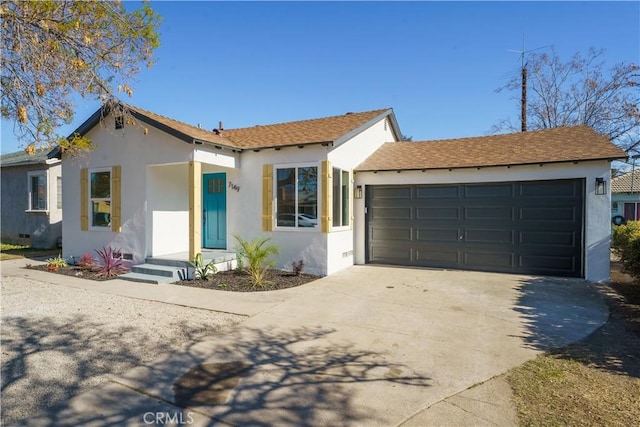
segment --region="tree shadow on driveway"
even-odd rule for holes
[[[523,281],[518,289],[519,295],[515,310],[521,314],[526,330],[522,337],[526,345],[536,349],[548,351],[558,357],[576,360],[616,373],[640,377],[640,342],[637,337],[628,331],[619,317],[612,300],[615,296],[607,292],[602,286],[577,279],[545,278],[532,278]],[[610,316],[608,305],[612,308]]]
[[[405,366],[387,361],[385,354],[356,348],[351,344],[332,341],[333,329],[301,327],[289,330],[239,327],[190,346],[183,351],[168,354],[151,365],[134,368],[112,382],[92,390],[37,417],[32,425],[104,425],[99,420],[108,420],[109,425],[143,425],[150,412],[162,411],[175,420],[188,420],[194,416],[199,417],[199,425],[217,425],[222,422],[234,425],[269,426],[348,425],[389,424],[384,408],[396,403],[400,407],[406,404],[400,388],[407,387],[419,392],[429,386],[430,378],[416,373]]]
[[[148,335],[134,325],[115,327],[91,321],[84,314],[60,319],[49,317],[29,318],[18,316],[7,316],[2,319],[2,366],[1,370],[2,410],[2,424],[21,424],[22,420],[67,401],[74,395],[106,381],[109,375],[120,373],[156,358],[170,349],[171,345]],[[191,333],[198,333],[191,328]]]

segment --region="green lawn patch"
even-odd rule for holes
[[[23,258],[41,257],[48,256],[57,255],[62,251],[59,249],[34,249],[27,245],[17,245],[6,243],[0,243],[0,261]]]

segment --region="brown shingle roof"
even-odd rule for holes
[[[236,146],[245,149],[255,149],[304,144],[333,142],[342,136],[391,110],[389,109],[382,109],[359,113],[348,113],[343,115],[314,119],[267,125],[262,125],[250,127],[224,130],[222,135],[234,142]]]
[[[226,129],[221,132],[211,131],[194,126],[130,105],[125,105],[135,117],[184,140],[190,142],[194,139],[236,149],[257,149],[318,143],[330,143],[391,111],[391,109],[382,109],[358,113],[347,113],[343,115],[314,119],[233,129]],[[82,134],[96,123],[100,115],[99,110],[76,131]]]
[[[627,157],[626,153],[588,126],[556,128],[530,132],[446,140],[414,142],[393,142],[385,144],[358,167],[358,171],[440,169],[516,165],[606,159],[612,160]]]
[[[151,121],[151,124],[161,129],[167,131],[162,127],[165,126],[171,130],[176,131],[190,138],[221,145],[229,147],[234,147],[233,142],[214,132],[210,131],[175,120],[140,108],[129,105],[125,107],[130,109],[137,118],[146,121]],[[139,115],[143,116],[145,117],[139,117]]]
[[[623,175],[616,177],[611,180],[611,189],[612,193],[636,193],[640,192],[640,170],[635,170],[637,171],[627,173]]]

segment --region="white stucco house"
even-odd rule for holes
[[[375,263],[580,277],[598,281],[609,279],[610,193],[606,189],[612,160],[625,157],[625,153],[588,127],[570,127],[524,133],[426,142],[403,142],[393,109],[388,109],[238,129],[205,130],[135,107],[128,107],[137,124],[129,124],[117,114],[100,109],[76,130],[94,141],[96,149],[80,160],[63,154],[63,240],[64,256],[71,257],[111,244],[135,264],[184,252],[191,258],[204,248],[235,251],[235,234],[247,239],[270,237],[279,247],[278,268],[290,268],[292,261],[304,260],[305,271],[326,276],[354,264]]]

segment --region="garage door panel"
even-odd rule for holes
[[[396,241],[410,241],[412,237],[412,231],[411,227],[373,227],[370,232],[373,241],[385,240]]]
[[[411,247],[406,247],[404,248],[395,246],[391,247],[387,246],[381,246],[373,245],[371,249],[371,259],[374,260],[383,262],[400,261],[404,262],[407,260],[411,260]]]
[[[480,252],[466,251],[464,255],[464,265],[468,268],[495,270],[512,269],[514,266],[514,258],[512,253],[506,252],[497,252],[493,253],[484,251]]]
[[[485,185],[469,185],[463,186],[464,192],[466,198],[481,198],[485,199],[490,198],[509,198],[513,197],[514,191],[514,184],[487,184]]]
[[[411,186],[395,186],[391,187],[379,187],[374,189],[374,198],[378,200],[391,199],[410,199],[412,195],[412,190]]]
[[[520,209],[520,219],[524,220],[556,222],[560,221],[575,222],[577,218],[577,209],[572,206],[566,206],[564,207],[524,207]]]
[[[382,220],[386,219],[397,220],[401,220],[412,219],[411,212],[412,214],[412,209],[409,207],[376,207],[374,210],[374,219],[380,219]]]
[[[584,179],[550,181],[447,185],[384,186],[367,187],[367,261],[433,267],[469,269],[529,274],[548,274],[579,277],[583,276]]]
[[[528,231],[519,233],[519,243],[524,245],[545,246],[557,246],[574,247],[576,243],[577,237],[574,232],[562,231]]]
[[[582,197],[581,189],[581,185],[575,181],[569,180],[567,181],[536,181],[527,183],[527,182],[520,183],[520,195],[529,198],[538,198],[548,200],[551,198],[567,198]]]
[[[464,219],[471,220],[508,220],[510,221],[514,219],[515,211],[513,207],[509,206],[479,206],[477,207],[468,207],[464,208]]]
[[[416,212],[415,216],[417,220],[450,220],[459,219],[461,216],[461,207],[422,207],[420,208],[416,208]]]
[[[415,240],[418,242],[429,242],[436,243],[443,242],[454,243],[458,242],[459,238],[460,232],[458,228],[417,228],[416,231]]]
[[[477,243],[500,244],[507,244],[512,245],[515,241],[515,230],[482,229],[466,229],[464,235],[464,241],[467,243]]]
[[[424,266],[456,267],[460,262],[460,252],[454,249],[434,251],[426,249],[415,249],[415,258],[416,264]]]
[[[416,189],[416,199],[456,199],[460,197],[460,186],[456,185],[454,186],[418,186]]]
[[[556,273],[568,270],[573,270],[576,266],[576,261],[575,257],[565,256],[535,255],[537,256],[530,255],[520,256],[520,268],[527,269],[534,271],[539,271],[544,270]]]

